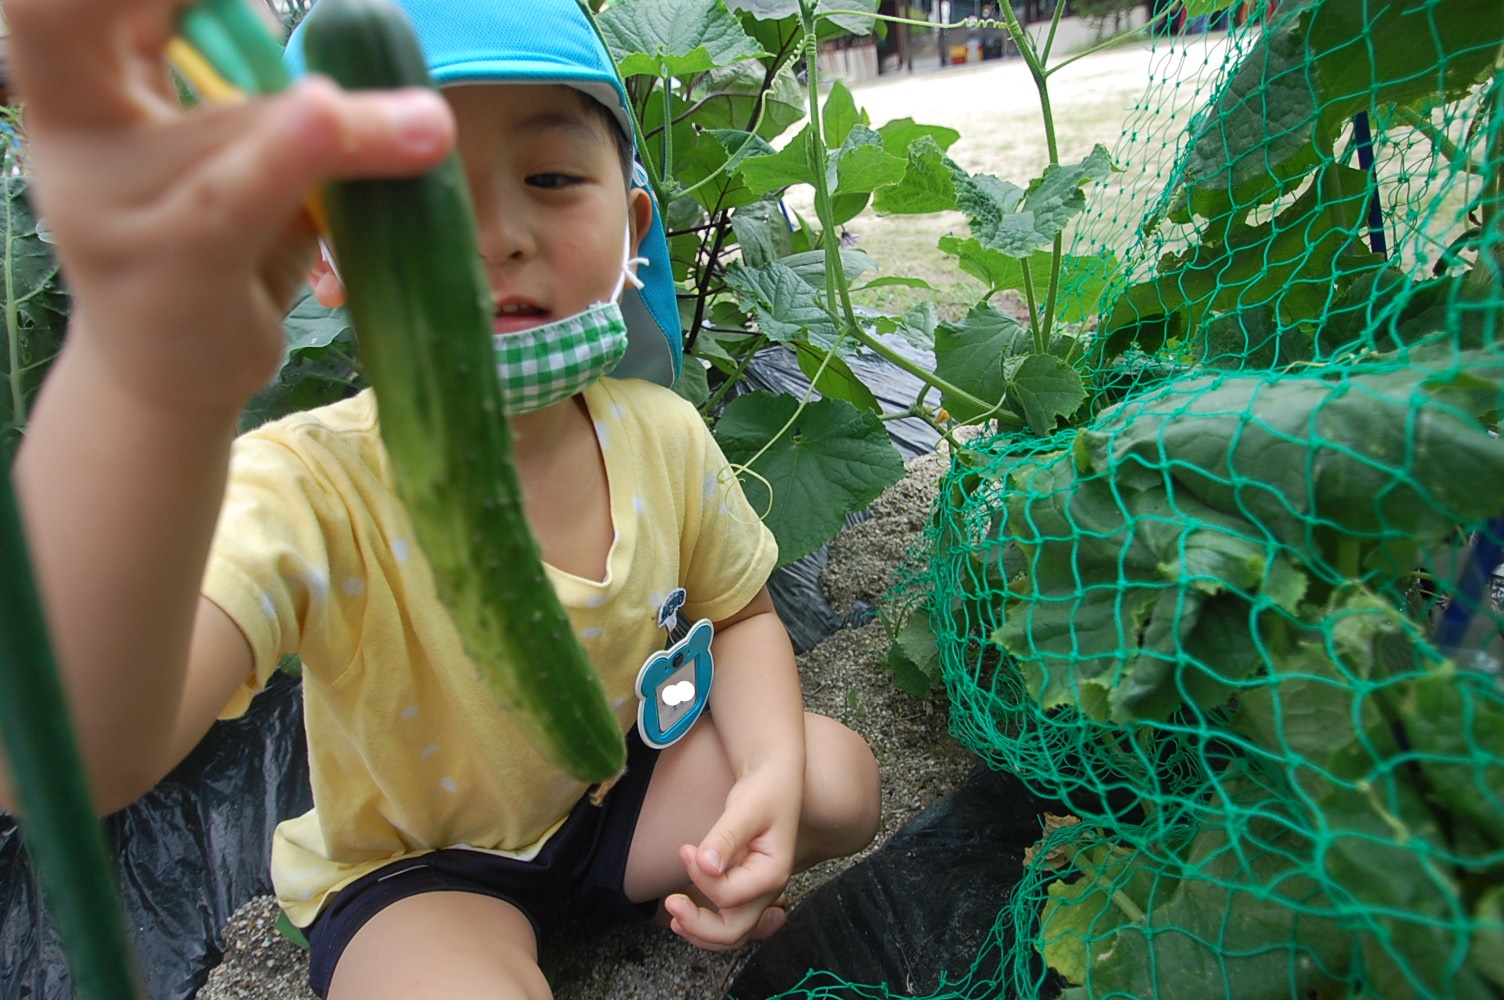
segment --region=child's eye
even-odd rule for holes
[[[567,174],[554,172],[544,172],[528,175],[526,181],[527,185],[549,189],[555,189],[568,187],[583,183],[583,178]]]

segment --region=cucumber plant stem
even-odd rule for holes
[[[1023,426],[1023,419],[997,404],[983,401],[954,386],[901,355],[864,330],[856,320],[841,257],[838,234],[839,228],[834,219],[826,165],[827,155],[819,97],[818,49],[813,0],[801,0],[801,21],[804,37],[810,119],[807,158],[815,189],[814,206],[822,227],[826,284],[827,310],[854,339],[931,387],[990,413],[998,419],[1013,426]]]
[[[45,627],[45,620],[28,557],[8,468],[0,479],[0,608],[4,608],[0,642],[0,736],[24,817],[20,824],[73,975],[76,994],[95,1000],[139,1000],[144,996],[128,942],[120,901],[102,831],[96,817]]]
[[[1057,166],[1060,162],[1057,131],[1055,125],[1048,80],[1050,74],[1034,45],[1033,40],[1018,19],[1011,0],[1003,0],[1001,7],[1005,26],[1024,60],[1037,91],[1044,128],[1049,166]],[[1040,353],[1047,353],[1059,297],[1064,249],[1064,234],[1058,234],[1054,237],[1050,279],[1044,307],[1043,320],[1034,325],[1036,348]],[[1052,44],[1062,5],[1058,5],[1045,48],[1046,56]],[[1031,322],[1034,318],[1034,308],[1031,301]]]

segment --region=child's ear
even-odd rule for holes
[[[326,308],[336,308],[345,304],[345,291],[342,283],[337,275],[325,249],[321,246],[321,252],[310,268],[308,282],[317,301]]]
[[[629,191],[628,213],[632,232],[631,240],[633,256],[637,255],[640,244],[650,227],[652,220],[652,199],[648,191],[639,187],[632,187]]]

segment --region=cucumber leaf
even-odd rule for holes
[[[810,380],[814,389],[826,398],[845,400],[859,409],[877,414],[883,413],[881,405],[872,391],[853,371],[845,360],[808,342],[798,342],[793,344],[799,369]]]
[[[835,324],[815,288],[784,261],[775,261],[756,268],[736,263],[728,267],[725,278],[728,285],[737,292],[743,308],[755,316],[759,330],[772,340],[783,343],[796,341],[806,336],[832,344],[836,336]]]
[[[599,14],[597,22],[622,76],[646,75],[656,77],[694,75],[749,59],[757,59],[768,55],[746,32],[721,0],[710,3],[699,0],[618,0]]]
[[[740,396],[730,402],[715,426],[716,438],[731,463],[753,463],[740,480],[753,509],[760,512],[779,543],[779,565],[785,565],[819,548],[843,529],[847,511],[863,509],[903,475],[904,465],[879,417],[841,400],[825,399],[802,406],[793,396],[757,391]]]
[[[1391,103],[1414,103],[1423,107],[1458,97],[1492,70],[1504,36],[1504,23],[1495,0],[1437,0],[1427,3],[1302,3],[1299,10],[1263,32],[1249,49],[1219,95],[1199,115],[1203,124],[1192,139],[1185,170],[1185,208],[1204,219],[1240,218],[1257,205],[1270,203],[1294,189],[1302,177],[1331,158],[1344,128],[1356,113]]]
[[[1011,362],[1034,350],[1032,336],[1022,323],[992,306],[986,304],[972,308],[960,324],[941,323],[935,331],[936,374],[952,385],[989,404],[1002,400],[1008,392]],[[983,418],[984,412],[965,400],[946,394],[942,403],[955,419],[965,422]]]
[[[973,235],[984,247],[1015,257],[1023,258],[1048,247],[1086,206],[1085,185],[1106,179],[1115,168],[1107,148],[1099,144],[1079,163],[1051,165],[1024,190],[989,175],[965,178],[956,183],[958,205],[970,218]]]
[[[28,180],[20,174],[4,179],[5,266],[1,292],[8,307],[7,349],[0,359],[0,451],[9,457],[18,447],[32,401],[64,339],[70,304],[45,230],[32,207],[28,193]]]
[[[957,196],[952,165],[933,136],[923,134],[907,148],[907,165],[901,181],[881,188],[874,193],[873,210],[881,215],[906,214],[925,214],[950,210],[956,207]]]

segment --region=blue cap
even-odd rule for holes
[[[635,130],[626,91],[613,62],[578,0],[393,0],[411,18],[435,86],[485,83],[543,83],[567,85],[581,90],[608,108],[635,149]],[[645,190],[652,204],[652,219],[637,252],[648,261],[637,272],[644,288],[625,287],[619,303],[628,329],[628,349],[612,376],[642,378],[670,387],[678,376],[682,361],[682,338],[676,290],[660,211],[641,165],[634,162],[632,184]],[[305,71],[300,30],[295,30],[287,45],[287,63],[297,75]]]

